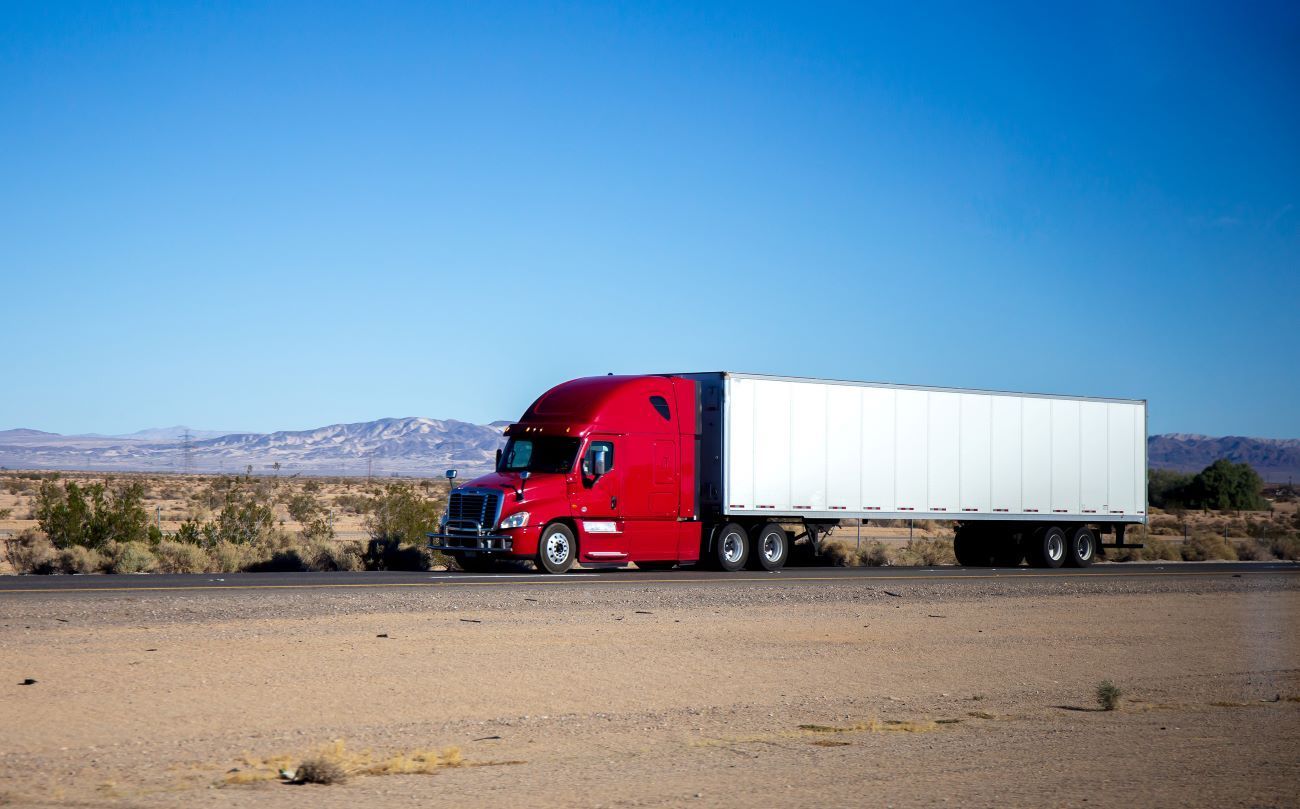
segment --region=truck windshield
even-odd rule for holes
[[[577,451],[581,442],[579,438],[536,436],[529,438],[510,438],[503,452],[499,471],[503,472],[566,473],[572,470]]]

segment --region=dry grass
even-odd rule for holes
[[[844,540],[832,540],[822,544],[822,559],[834,565],[850,567],[865,566],[930,566],[956,564],[952,540],[943,538],[915,538],[903,544],[869,541],[858,548],[855,543]]]
[[[343,740],[336,740],[303,757],[295,766],[293,757],[281,755],[264,758],[245,757],[242,762],[247,767],[228,772],[223,782],[230,785],[248,784],[279,779],[301,784],[338,784],[354,777],[393,775],[432,774],[440,768],[465,766],[460,749],[453,746],[440,749],[421,749],[391,753],[378,753],[368,749],[359,751],[349,750]]]

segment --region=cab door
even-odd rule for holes
[[[579,557],[581,561],[596,562],[621,562],[628,558],[627,538],[624,532],[623,505],[620,500],[622,486],[621,439],[618,435],[593,434],[583,450],[577,474],[571,476],[569,486],[572,515],[579,529]],[[605,469],[603,474],[597,474],[596,457],[599,452],[604,454]]]

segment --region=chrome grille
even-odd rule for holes
[[[482,533],[493,528],[500,503],[500,495],[492,492],[452,492],[449,498],[447,528],[448,532],[465,532]]]

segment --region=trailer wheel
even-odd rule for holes
[[[735,523],[728,523],[719,531],[713,547],[714,560],[718,568],[725,571],[736,571],[744,568],[749,556],[749,538],[745,528]]]
[[[1066,560],[1068,566],[1080,568],[1090,566],[1095,559],[1097,545],[1094,533],[1088,527],[1080,527],[1071,534]]]
[[[1031,535],[1027,544],[1027,554],[1032,566],[1047,568],[1060,568],[1065,560],[1069,544],[1064,530],[1056,525],[1035,530]]]
[[[756,540],[749,559],[749,567],[758,570],[777,571],[783,567],[788,557],[790,544],[786,533],[782,527],[775,523],[769,523],[762,526],[756,535]]]
[[[553,523],[543,530],[538,549],[537,561],[539,570],[552,574],[561,574],[567,572],[575,562],[577,546],[573,532],[563,523]]]
[[[954,554],[959,565],[966,567],[989,566],[992,562],[992,556],[989,551],[989,538],[986,531],[979,530],[975,525],[963,525],[955,532],[953,542]]]

